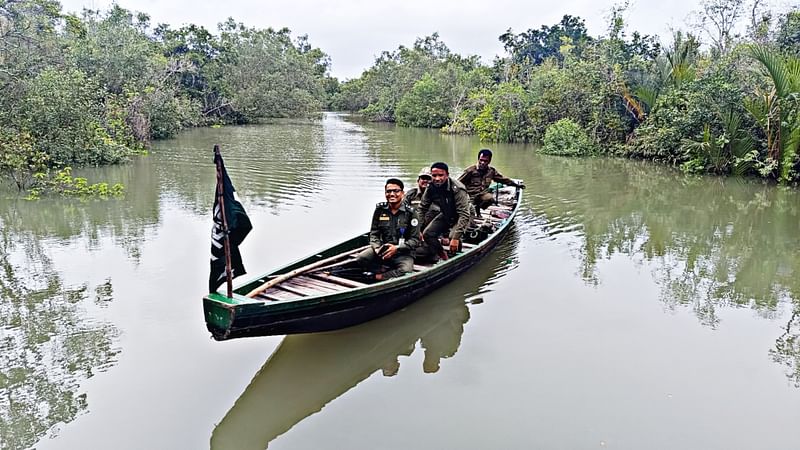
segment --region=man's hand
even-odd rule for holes
[[[451,254],[455,254],[458,250],[460,246],[460,240],[458,239],[451,239],[449,245],[449,247]]]
[[[384,261],[388,261],[389,260],[395,256],[397,252],[397,246],[393,244],[384,244],[383,248],[384,250],[380,253],[379,254]]]

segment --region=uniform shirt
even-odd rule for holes
[[[419,191],[419,187],[415,187],[406,191],[404,195],[404,201],[409,205],[416,208],[419,204],[421,200],[422,195]]]
[[[482,173],[478,170],[477,165],[472,165],[466,169],[458,179],[466,188],[470,198],[472,198],[481,193],[487,190],[493,181],[502,183],[511,186],[517,186],[516,182],[504,176],[492,166],[489,166],[486,171]]]
[[[449,239],[459,239],[470,224],[471,220],[470,209],[470,198],[464,185],[455,179],[449,178],[442,188],[436,188],[434,184],[429,185],[424,194],[420,203],[419,212],[420,217],[425,217],[432,205],[437,205],[446,218],[451,227]]]
[[[419,212],[419,206],[421,202],[422,197],[422,193],[420,193],[418,187],[414,187],[405,192],[404,201],[409,205],[413,207]],[[431,204],[428,211],[428,215],[433,215],[438,214],[439,208],[437,204]],[[420,221],[424,219],[423,217],[420,217]]]
[[[390,207],[387,202],[382,202],[377,204],[373,214],[370,232],[369,236],[370,244],[376,251],[384,244],[393,244],[398,246],[398,254],[410,254],[419,244],[419,222],[416,211],[413,207],[407,205],[402,202],[396,214],[392,214]],[[404,243],[400,246],[399,241],[402,236]]]

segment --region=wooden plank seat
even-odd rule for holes
[[[302,297],[294,293],[289,292],[285,290],[278,289],[273,287],[263,291],[259,293],[256,297],[257,297],[273,301],[292,300]]]
[[[302,275],[297,277],[301,282],[314,288],[328,292],[339,292],[348,288],[336,283],[329,280],[323,280],[319,279],[306,275]]]
[[[324,272],[322,273],[311,273],[306,276],[308,276],[320,280],[329,281],[340,285],[349,288],[354,288],[366,286],[368,284],[336,276]]]
[[[284,300],[284,299],[266,294],[265,293],[261,293],[256,296],[256,298],[263,300],[272,301],[279,301]]]
[[[288,292],[297,296],[304,297],[309,296],[309,294],[304,292],[301,290],[294,288],[296,287],[291,286],[289,282],[285,282],[274,286],[275,289],[282,290]]]
[[[314,286],[296,277],[285,281],[277,286],[284,289],[291,290],[304,296],[313,296],[336,292],[329,289],[321,288],[318,286]]]

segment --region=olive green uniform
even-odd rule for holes
[[[393,214],[388,203],[382,202],[377,204],[372,217],[369,239],[370,247],[358,255],[358,262],[364,269],[372,269],[379,268],[384,263],[394,268],[382,274],[384,279],[401,276],[413,270],[413,254],[419,243],[419,220],[415,209],[409,205],[401,204],[397,212]],[[389,261],[384,261],[377,253],[383,244],[393,244],[397,246],[397,253]]]
[[[493,182],[499,182],[511,186],[519,186],[516,182],[511,179],[504,176],[492,166],[489,166],[486,171],[482,172],[478,169],[477,165],[472,165],[466,169],[458,179],[460,182],[464,184],[471,200],[477,210],[490,206],[493,202],[493,198],[492,193],[487,190]]]
[[[437,255],[444,251],[438,238],[449,231],[449,239],[461,239],[462,235],[471,223],[470,204],[469,196],[464,185],[455,179],[450,178],[443,186],[439,188],[432,184],[425,190],[420,203],[419,216],[427,218],[433,204],[439,208],[439,213],[425,222],[423,229],[423,238],[428,247]]]
[[[414,187],[405,192],[404,201],[409,205],[413,207],[419,212],[419,206],[421,202],[423,193],[420,192],[418,187]],[[426,217],[419,216],[423,223],[429,222],[439,211],[439,206],[432,203],[427,213]]]

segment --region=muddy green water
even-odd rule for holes
[[[611,159],[569,159],[537,155],[531,147],[496,144],[493,164],[503,173],[526,181],[524,205],[509,236],[492,255],[454,282],[400,312],[355,328],[323,334],[213,341],[204,327],[201,303],[207,280],[214,178],[211,148],[220,143],[230,174],[255,227],[240,249],[252,277],[366,229],[387,177],[399,176],[412,185],[420,168],[440,159],[449,163],[454,176],[473,162],[481,145],[476,139],[350,121],[329,113],[320,121],[288,121],[257,126],[191,130],[175,139],[156,143],[150,155],[127,165],[81,171],[87,178],[122,182],[129,188],[125,199],[87,202],[58,199],[27,202],[4,190],[0,203],[0,444],[1,449],[345,449],[788,449],[800,446],[800,247],[798,191],[745,181],[690,177],[651,164]]]

